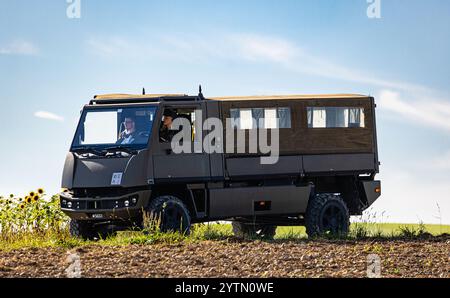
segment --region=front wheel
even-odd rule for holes
[[[146,209],[146,217],[144,217],[144,228],[150,228],[152,229],[156,227],[161,232],[177,231],[183,234],[189,234],[190,230],[191,220],[190,213],[187,207],[181,200],[173,196],[167,195],[165,196],[160,196],[155,198],[151,201]]]
[[[350,225],[349,218],[350,218],[348,209],[341,196],[333,194],[323,193],[322,194],[318,194],[311,198],[308,204],[306,215],[306,232],[309,237],[328,235],[336,237],[344,237],[348,235]]]
[[[90,240],[90,239],[94,238],[95,234],[94,228],[92,224],[90,222],[78,220],[71,219],[69,225],[69,229],[70,235],[74,237],[79,238],[86,240]]]

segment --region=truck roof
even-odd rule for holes
[[[243,96],[231,96],[211,97],[207,97],[206,100],[231,101],[240,101],[263,100],[275,100],[298,99],[362,99],[367,98],[370,96],[359,94],[312,94],[308,95],[302,94],[304,95],[265,95]],[[105,94],[103,95],[95,95],[93,101],[100,103],[109,103],[125,101],[130,101],[130,100],[142,102],[147,100],[156,101],[167,99],[176,100],[198,100],[200,97],[193,96],[189,96],[185,94],[144,94],[146,95],[138,94]]]
[[[116,99],[120,100],[121,99],[132,99],[143,98],[141,99],[150,98],[171,97],[178,97],[187,96],[184,94],[149,94],[141,95],[143,94],[138,95],[132,94],[104,94],[102,95],[96,95],[95,94],[94,99],[99,100],[103,100]]]
[[[215,100],[225,101],[230,100],[232,101],[237,100],[241,101],[252,100],[269,100],[292,99],[351,99],[356,98],[360,99],[363,98],[367,98],[370,96],[358,94],[311,94],[309,95],[266,95],[244,96],[235,96],[213,97],[208,97],[208,99]]]

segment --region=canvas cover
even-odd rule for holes
[[[294,98],[294,97],[275,99],[270,100],[267,97],[263,99],[243,100],[238,99],[221,101],[222,119],[231,118],[230,109],[243,108],[258,108],[289,107],[291,110],[291,128],[283,128],[279,129],[280,135],[280,154],[284,155],[293,154],[319,154],[342,153],[374,153],[373,111],[371,97],[364,97],[360,96],[335,97],[337,96],[323,97]],[[359,107],[364,108],[364,127],[352,128],[308,128],[307,119],[307,107]],[[248,152],[248,131],[246,131],[246,152]]]
[[[355,94],[312,94],[308,95],[265,95],[243,96],[234,96],[212,97],[207,98],[212,100],[227,101],[237,101],[258,100],[285,100],[289,99],[298,100],[323,99],[348,99],[367,98],[367,95]]]

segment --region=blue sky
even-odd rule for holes
[[[69,19],[66,14],[68,3],[64,0],[42,1],[0,0],[0,114],[3,124],[0,141],[0,194],[20,193],[43,186],[51,193],[59,191],[62,167],[81,108],[95,94],[118,92],[135,93],[145,87],[148,93],[196,93],[200,82],[207,96],[227,95],[335,93],[339,92],[370,94],[376,96],[379,145],[383,194],[369,212],[381,221],[450,223],[450,57],[450,2],[445,0],[422,1],[406,0],[381,0],[381,19],[369,19],[366,13],[369,4],[364,0],[332,1],[141,1],[81,0],[81,19]]]

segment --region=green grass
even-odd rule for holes
[[[108,246],[138,244],[142,245],[163,244],[188,243],[203,241],[229,240],[233,236],[231,225],[224,223],[212,223],[208,224],[194,224],[191,234],[187,236],[176,233],[163,233],[159,232],[149,233],[144,233],[140,231],[125,231],[117,233],[117,235],[96,241],[86,241],[71,237],[67,231],[57,233],[51,232],[38,234],[34,233],[27,233],[19,234],[7,241],[0,241],[0,250],[10,250],[33,247],[57,247],[69,249],[75,247],[87,245],[104,245]],[[445,233],[450,234],[450,225],[432,225],[381,223],[352,223],[349,239],[355,239],[367,237],[400,237],[413,238],[418,236],[422,232],[426,232],[436,236]],[[304,227],[298,227],[278,227],[276,233],[275,240],[286,240],[292,241],[308,239]]]
[[[363,234],[368,237],[387,237],[404,236],[409,231],[412,233],[418,233],[422,229],[426,232],[435,236],[443,234],[450,234],[450,225],[424,224],[423,225],[417,224],[387,223],[351,223],[350,235],[358,238],[362,237],[356,237],[356,233],[360,232],[359,236]],[[294,227],[278,227],[276,234],[275,239],[289,239],[293,237],[298,238],[307,238],[305,227],[301,226],[296,226]]]
[[[132,231],[120,232],[116,236],[96,241],[85,241],[71,237],[68,231],[68,217],[59,209],[59,195],[48,197],[43,189],[38,189],[22,196],[16,196],[12,194],[6,197],[0,196],[0,250],[18,249],[28,247],[55,247],[68,248],[85,245],[118,245],[192,242],[222,240],[231,240],[233,235],[231,224],[225,223],[197,224],[193,226],[191,234],[187,236],[176,233],[162,233],[158,231],[158,218],[144,217],[144,221],[148,234],[141,231]],[[352,223],[348,239],[360,239],[370,237],[392,237],[415,238],[422,236],[426,233],[437,235],[445,233],[450,234],[450,225],[440,225],[377,223],[372,224],[370,220],[362,223]],[[290,241],[303,240],[307,238],[305,227],[279,227],[275,236],[275,240],[286,240]]]

